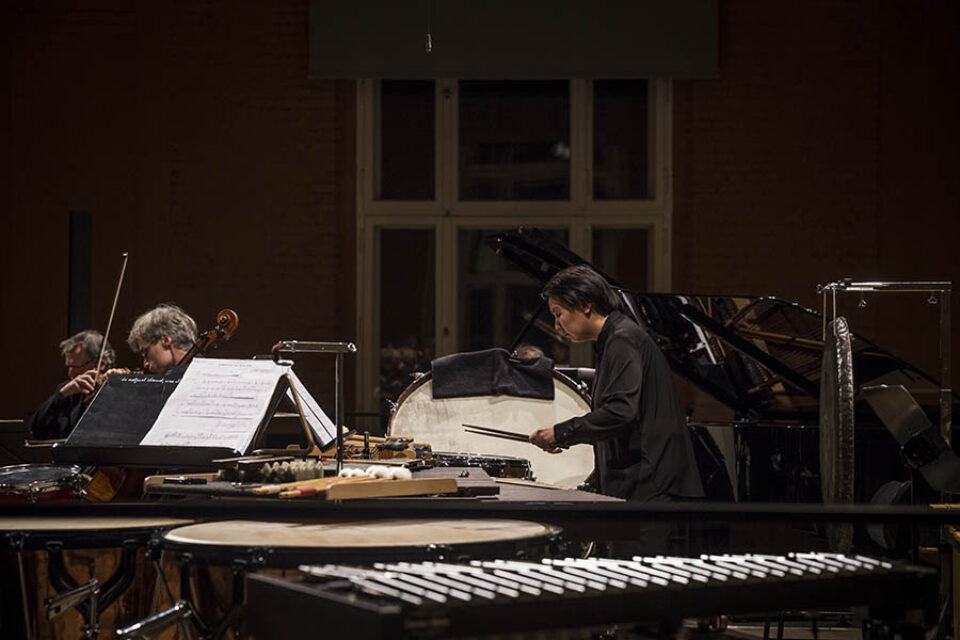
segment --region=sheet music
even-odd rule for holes
[[[312,428],[317,445],[322,449],[329,445],[336,438],[336,429],[333,421],[329,418],[303,384],[291,367],[284,368],[292,377],[294,384],[294,388],[300,400],[307,423]],[[286,394],[290,400],[297,406],[292,393],[288,387]]]
[[[279,380],[287,370],[268,360],[250,360],[198,358],[193,360],[176,389],[165,404],[152,428],[142,440],[140,445],[207,447],[225,447],[242,453],[248,449],[266,412]]]

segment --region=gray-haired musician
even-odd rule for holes
[[[198,335],[196,322],[180,307],[170,304],[161,304],[138,317],[128,335],[127,343],[131,349],[142,357],[144,367],[148,372],[159,375],[164,375],[180,362],[193,345]]]
[[[704,495],[688,429],[685,422],[668,362],[654,342],[634,320],[620,312],[619,298],[604,278],[587,266],[581,265],[563,269],[546,283],[542,292],[554,317],[557,331],[573,342],[594,341],[597,361],[591,412],[536,431],[529,437],[532,443],[550,452],[575,444],[592,444],[595,452],[595,470],[601,493],[639,502],[667,501],[679,498],[698,498]],[[645,553],[665,553],[669,526],[650,525],[649,535],[635,547]]]
[[[103,355],[100,371],[96,370],[100,350],[104,340],[102,334],[94,330],[84,330],[60,342],[59,347],[67,372],[68,380],[58,386],[56,392],[37,408],[28,421],[28,426],[33,439],[59,439],[68,437],[85,410],[84,396],[95,389],[98,374],[112,367],[115,360],[115,352],[107,340]]]

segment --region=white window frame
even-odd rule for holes
[[[357,270],[357,334],[360,364],[357,368],[358,410],[373,410],[373,391],[377,383],[380,326],[377,229],[384,228],[434,228],[436,289],[435,339],[436,357],[457,351],[457,235],[460,228],[515,228],[519,226],[567,226],[571,250],[591,261],[593,228],[648,228],[651,234],[650,279],[654,291],[669,291],[671,286],[672,200],[672,85],[669,79],[650,79],[652,114],[650,118],[653,198],[645,200],[593,200],[592,79],[570,79],[570,117],[571,167],[570,200],[561,201],[457,201],[459,159],[457,79],[436,79],[435,104],[435,201],[386,201],[374,199],[378,157],[375,145],[379,126],[378,79],[364,79],[357,82],[356,174]]]

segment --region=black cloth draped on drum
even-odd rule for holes
[[[646,332],[632,320],[617,310],[608,316],[595,345],[597,364],[591,413],[555,424],[555,438],[560,445],[593,444],[600,493],[631,500],[647,501],[659,495],[697,499],[704,496],[689,433],[674,386],[672,372],[666,359]]]
[[[543,357],[524,359],[512,358],[505,349],[495,348],[479,351],[453,354],[435,359],[431,363],[433,378],[433,398],[471,397],[489,395],[499,395],[552,400],[555,396],[552,376],[553,360]]]
[[[79,393],[65,397],[60,394],[60,390],[67,382],[58,385],[56,392],[37,408],[28,421],[28,428],[33,438],[39,440],[67,438],[82,416],[86,407],[83,401],[84,395]]]

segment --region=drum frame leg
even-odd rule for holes
[[[242,613],[245,596],[246,563],[240,562],[232,564],[233,581],[231,606],[225,615],[216,625],[212,633],[209,637],[213,640],[221,637],[228,627],[238,619]]]
[[[194,611],[194,621],[203,639],[214,640],[221,637],[229,626],[239,618],[243,611],[243,606],[245,599],[245,579],[247,571],[247,563],[241,561],[233,563],[231,567],[233,578],[231,601],[229,608],[222,618],[212,626],[207,624],[200,616],[196,606],[195,591],[192,587],[190,577],[193,559],[188,553],[180,556],[181,568],[180,578],[181,584],[181,599],[187,602]]]
[[[28,600],[28,594],[26,584],[23,559],[23,554],[22,550],[17,550],[16,555],[18,568],[22,611],[23,613],[23,621],[26,640],[33,640],[33,634],[31,625],[30,606]]]
[[[159,605],[158,600],[160,594],[164,594],[171,609],[177,606],[178,600],[174,595],[163,571],[163,567],[166,552],[161,550],[150,556],[156,572],[156,578],[151,600],[150,617],[154,617],[159,613],[158,609]],[[176,623],[182,638],[190,640],[194,637],[194,624],[199,620],[196,611],[191,609],[191,620],[183,617],[179,618]],[[185,601],[182,597],[181,602]]]
[[[189,554],[182,554],[179,559],[181,564],[180,580],[181,600],[186,601],[193,612],[193,622],[201,637],[205,640],[214,640],[222,635],[226,629],[234,620],[242,609],[243,597],[242,580],[240,594],[240,606],[237,605],[237,577],[235,571],[231,606],[224,617],[212,627],[201,616],[196,604],[196,594],[191,581],[191,570],[194,564],[194,558]]]
[[[103,585],[103,596],[99,605],[100,612],[104,610],[120,597],[129,587],[135,578],[136,566],[136,557],[139,545],[136,541],[125,541],[122,546],[121,564],[109,579]]]
[[[84,637],[95,637],[98,633],[98,621],[101,613],[114,602],[127,590],[134,580],[136,567],[136,555],[140,544],[136,541],[127,540],[122,543],[120,564],[100,589],[100,596],[95,600],[79,602],[74,607],[83,617],[85,624],[93,635]],[[79,584],[66,568],[63,559],[63,545],[56,542],[45,545],[48,558],[48,579],[56,592],[60,594],[77,588]],[[91,612],[91,603],[96,608]]]
[[[179,557],[180,567],[180,599],[187,602],[194,611],[194,623],[202,638],[208,637],[209,627],[202,618],[196,606],[195,592],[191,583],[191,571],[193,563],[193,558],[187,555],[183,555]]]

